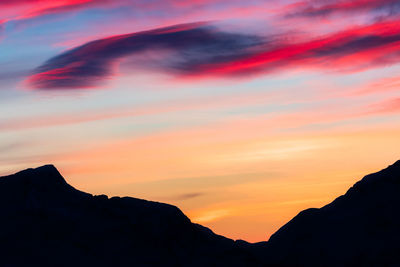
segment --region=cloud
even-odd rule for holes
[[[1,43],[1,39],[3,34],[5,30],[5,25],[7,21],[8,20],[2,19],[0,19],[0,41]]]
[[[237,33],[225,32],[205,23],[197,23],[177,25],[148,31],[110,37],[90,42],[50,59],[34,71],[33,75],[29,77],[28,82],[32,88],[47,89],[61,88],[66,89],[95,87],[102,85],[104,81],[112,77],[116,72],[117,67],[121,66],[131,72],[142,70],[159,71],[180,76],[189,76],[210,77],[231,76],[240,77],[257,74],[262,75],[293,68],[312,69],[347,72],[359,71],[375,67],[397,63],[400,59],[400,22],[395,20],[386,22],[379,22],[366,26],[362,26],[317,38],[311,38],[307,41],[299,42],[289,34],[282,34],[283,38],[267,37]]]
[[[193,192],[195,193],[190,193],[182,194],[174,196],[168,198],[168,200],[187,200],[203,196],[204,195],[206,194],[202,192]]]
[[[400,58],[400,48],[398,44],[400,40],[400,26],[399,21],[376,23],[371,25],[354,28],[340,32],[298,43],[294,42],[271,45],[270,44],[246,58],[218,65],[212,64],[202,67],[212,73],[220,75],[233,75],[257,73],[268,73],[279,70],[280,71],[291,68],[315,68],[321,70],[348,72],[353,72],[375,67],[397,63]],[[294,39],[287,35],[286,39]]]
[[[18,0],[12,1],[8,0],[0,1],[0,8],[4,8],[6,13],[12,14],[15,8],[19,14],[16,18],[19,19],[23,19],[36,17],[49,14],[53,14],[66,12],[97,5],[98,6],[109,2],[111,1],[105,0],[63,0],[59,1],[47,0]]]
[[[348,94],[345,96],[360,96],[372,94],[386,93],[391,92],[397,91],[400,86],[400,77],[398,76],[394,76],[392,77],[387,77],[376,80],[369,82],[361,87],[356,89],[352,91]]]
[[[324,1],[318,0],[320,1],[308,1],[298,2],[289,6],[288,17],[308,17],[308,18],[328,16],[338,14],[360,13],[371,12],[382,12],[387,15],[391,15],[398,14],[400,10],[400,2],[397,0],[357,0],[353,1],[341,0],[334,0]]]
[[[39,1],[37,0],[2,0],[0,3],[0,7],[3,6],[3,7],[22,5],[20,4],[36,3]]]
[[[0,2],[0,15],[3,19],[3,23],[14,21],[24,21],[43,17],[49,15],[58,15],[66,13],[78,11],[91,8],[102,8],[126,5],[126,1],[124,0],[115,1],[105,0],[62,0],[58,1],[50,0],[16,0],[14,1],[6,0]]]
[[[219,14],[218,18],[224,17],[224,12],[229,12],[231,17],[235,18],[243,12],[248,12],[248,8],[254,11],[260,11],[262,0],[257,0],[244,4],[239,0],[226,1],[226,0],[165,0],[64,0],[17,0],[13,1],[9,0],[0,0],[0,17],[7,18],[7,21],[21,21],[39,18],[49,15],[57,15],[86,10],[101,9],[112,10],[110,14],[118,10],[130,11],[131,15],[140,14],[140,18],[146,20],[154,16],[158,17],[158,21],[165,21],[166,17],[175,22],[169,24],[186,22],[178,18],[183,16],[188,17],[192,15],[197,17],[201,14],[207,14],[207,12],[214,12]],[[169,25],[162,23],[158,23],[158,25]],[[207,15],[205,20],[210,19]],[[241,12],[234,12],[239,9]],[[107,28],[109,23],[105,23]],[[120,25],[115,25],[115,27],[120,27]],[[141,25],[142,21],[137,23]],[[198,19],[203,21],[203,18]]]
[[[49,1],[41,7],[35,8],[28,12],[20,16],[19,19],[26,19],[38,17],[47,15],[64,13],[68,12],[75,11],[85,8],[97,5],[97,6],[107,1],[101,0],[97,1],[89,0],[73,0],[71,1],[62,1],[58,3],[54,1]]]
[[[29,83],[35,88],[49,89],[56,88],[84,88],[96,86],[114,74],[114,68],[121,60],[131,56],[144,54],[145,58],[136,57],[137,62],[131,62],[127,65],[136,68],[155,68],[171,72],[186,73],[196,72],[197,67],[206,64],[224,62],[230,62],[251,55],[249,49],[259,45],[264,42],[260,37],[242,34],[237,34],[220,31],[204,23],[192,23],[129,34],[115,36],[90,42],[81,46],[66,52],[49,60],[39,67],[29,79]]]
[[[369,113],[380,114],[398,114],[400,111],[400,98],[394,98],[392,99],[384,100],[384,101],[371,105],[369,111],[368,110]]]
[[[227,209],[220,209],[216,210],[208,210],[199,215],[194,217],[193,220],[194,222],[201,223],[205,223],[214,221],[222,218],[227,216],[231,214],[231,211]]]

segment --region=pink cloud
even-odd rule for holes
[[[310,17],[308,18],[326,16],[343,13],[353,13],[357,12],[359,13],[383,11],[389,14],[398,13],[400,10],[400,3],[396,0],[357,0],[353,1],[339,0],[332,0],[324,1],[318,0],[316,1],[305,1],[299,2],[292,4],[287,7],[288,16],[295,17]]]
[[[33,87],[50,89],[57,88],[80,88],[96,86],[101,84],[103,80],[113,76],[113,66],[125,58],[148,52],[160,55],[154,63],[154,57],[139,61],[138,65],[130,64],[136,69],[151,69],[155,71],[161,71],[184,77],[205,77],[228,76],[242,77],[244,75],[255,74],[259,75],[296,68],[304,68],[328,71],[353,72],[397,63],[400,58],[400,24],[397,20],[356,27],[343,31],[299,42],[288,34],[282,34],[285,38],[265,37],[240,33],[229,33],[202,23],[186,24],[99,39],[73,49],[51,59],[37,69],[35,74],[28,79]],[[281,41],[286,39],[291,41]]]

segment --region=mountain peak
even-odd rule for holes
[[[15,199],[15,201],[29,201],[33,199],[37,200],[62,199],[68,199],[76,197],[80,197],[90,195],[77,190],[69,185],[54,165],[49,164],[36,168],[30,168],[11,175],[0,177],[0,199]]]
[[[54,165],[49,164],[36,168],[32,168],[26,169],[12,175],[5,176],[0,178],[0,183],[5,184],[27,184],[39,186],[38,185],[49,187],[69,186],[65,180],[59,172]]]
[[[42,170],[54,170],[58,172],[57,168],[52,164],[47,164],[36,168],[32,168],[37,170],[39,171]],[[32,169],[31,167],[30,169]]]
[[[177,207],[167,204],[126,197],[118,197],[94,196],[77,190],[68,184],[53,165],[46,165],[38,168],[25,170],[9,176],[0,177],[0,226],[2,265],[10,266],[148,266],[260,266],[262,261],[259,256],[250,253],[251,245],[244,242],[236,243],[232,240],[214,234],[211,230],[192,223]]]
[[[30,173],[30,172],[35,174],[36,175],[40,174],[45,175],[50,175],[54,176],[54,178],[58,177],[58,178],[60,177],[65,181],[62,177],[60,173],[57,169],[53,164],[48,164],[35,168],[29,168],[18,173],[24,173],[22,172]]]

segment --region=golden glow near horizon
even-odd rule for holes
[[[314,134],[282,134],[248,139],[244,133],[230,132],[224,128],[217,131],[208,131],[169,132],[141,138],[121,140],[66,156],[59,167],[70,183],[77,188],[93,193],[136,197],[175,204],[183,210],[193,221],[209,227],[217,233],[233,238],[254,241],[266,240],[272,233],[302,210],[311,207],[321,207],[345,192],[354,183],[368,173],[378,170],[393,162],[398,154],[391,148],[400,146],[400,128],[372,129],[343,133],[333,131],[331,136],[327,137],[326,133]],[[253,130],[248,128],[245,132],[252,136]]]

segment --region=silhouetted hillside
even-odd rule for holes
[[[339,197],[331,203],[319,209],[309,209],[301,212],[272,236],[268,243],[268,260],[281,264],[278,266],[347,266],[400,266],[400,161],[379,172],[368,175],[349,189],[345,195]]]
[[[206,228],[192,223],[178,208],[170,205],[126,197],[122,198],[117,197],[109,198],[105,195],[95,196],[79,191],[68,185],[53,165],[49,165],[34,169],[29,169],[16,174],[0,178],[0,209],[1,213],[0,228],[0,266],[222,266],[226,264],[234,266],[259,265],[258,260],[248,252],[249,243],[238,242],[216,235]]]
[[[236,241],[214,234],[211,230],[193,223],[177,208],[170,205],[126,197],[93,196],[75,189],[66,183],[54,166],[49,165],[34,169],[29,169],[16,174],[0,178],[0,266],[286,266],[322,267],[339,266],[400,266],[400,161],[386,169],[367,176],[350,188],[347,193],[321,209],[310,209],[303,211],[271,236],[269,241],[256,244],[250,244],[243,241]]]

